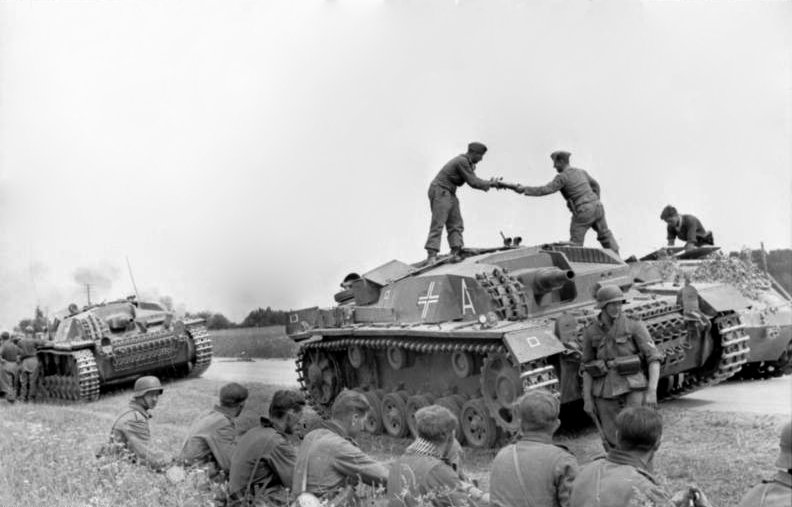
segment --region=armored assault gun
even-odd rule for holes
[[[153,374],[165,377],[199,376],[209,367],[212,357],[212,343],[202,319],[178,320],[158,303],[141,301],[131,298],[122,300],[79,308],[73,305],[56,317],[50,331],[50,342],[37,352],[41,365],[41,390],[46,399],[74,401],[91,401],[97,399],[103,387],[130,382],[140,376]]]
[[[406,437],[414,425],[414,412],[432,402],[447,407],[459,416],[462,440],[472,447],[492,447],[502,436],[517,432],[519,424],[510,407],[526,389],[552,389],[564,404],[581,399],[581,331],[597,317],[594,293],[604,285],[617,285],[628,294],[625,314],[643,321],[664,357],[661,366],[660,396],[676,397],[725,380],[739,371],[750,355],[749,340],[741,314],[740,292],[725,283],[690,284],[683,288],[666,282],[636,282],[629,266],[610,250],[556,244],[468,250],[463,260],[451,263],[449,257],[427,266],[394,260],[361,275],[352,274],[345,279],[345,290],[336,295],[337,307],[322,309],[315,307],[290,313],[286,332],[301,345],[296,362],[298,377],[314,409],[324,414],[342,388],[358,389],[370,400],[373,410],[366,423],[368,431]]]

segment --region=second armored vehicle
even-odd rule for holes
[[[140,376],[150,374],[177,377],[201,375],[210,365],[212,356],[212,344],[202,320],[175,320],[172,313],[157,303],[140,301],[129,299],[89,306],[82,309],[73,304],[55,320],[47,347],[37,352],[41,362],[41,376],[43,395],[48,398],[75,401],[91,401],[97,399],[102,387],[131,381]]]

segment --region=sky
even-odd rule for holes
[[[600,182],[607,218],[625,256],[646,254],[665,243],[665,228],[658,215],[666,203],[698,216],[724,249],[792,247],[792,1],[743,2],[718,1],[316,0],[214,1],[206,0],[22,1],[0,3],[0,328],[9,328],[39,305],[50,313],[85,300],[87,283],[94,301],[123,297],[134,292],[127,261],[141,297],[171,297],[179,309],[219,311],[237,322],[256,307],[291,308],[329,305],[345,273],[366,271],[393,259],[420,261],[429,223],[428,184],[442,165],[476,139],[490,148],[476,173],[534,186],[550,181],[555,173],[548,154],[561,148],[572,152],[572,165],[585,169]],[[568,240],[569,214],[559,194],[535,199],[504,191],[479,192],[466,186],[459,191],[468,247],[499,246],[501,232],[534,244]],[[585,244],[596,247],[595,233],[589,232]]]

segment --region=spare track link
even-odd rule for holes
[[[476,278],[478,282],[490,295],[495,304],[495,311],[501,319],[510,320],[516,320],[528,318],[529,312],[529,305],[523,284],[516,278],[508,274],[506,270],[502,268],[495,268],[492,272],[476,274]]]
[[[728,313],[715,319],[714,324],[720,332],[722,350],[717,367],[713,373],[705,375],[686,374],[680,385],[675,386],[664,399],[674,399],[689,393],[721,382],[736,374],[748,360],[750,352],[749,342],[750,337],[742,331],[744,327],[738,315],[733,313]]]
[[[490,353],[507,353],[506,349],[499,341],[484,343],[480,341],[473,341],[460,343],[440,342],[428,342],[424,339],[397,338],[393,337],[381,338],[364,338],[344,338],[328,341],[306,343],[301,346],[297,354],[296,363],[296,370],[301,389],[305,393],[306,399],[312,408],[323,417],[327,415],[328,409],[311,398],[304,374],[304,363],[307,352],[314,350],[324,350],[331,351],[344,350],[352,346],[358,346],[371,349],[382,349],[390,347],[401,347],[407,350],[422,353],[451,353],[459,351],[472,353],[484,356]]]
[[[50,375],[42,378],[44,392],[49,399],[72,401],[93,401],[99,398],[100,382],[97,365],[92,351],[88,349],[83,349],[57,355],[66,356],[67,361],[72,361],[74,367],[70,369],[77,375]]]
[[[189,375],[191,377],[197,377],[201,375],[207,370],[211,363],[213,353],[212,340],[204,324],[193,324],[185,327],[193,342],[195,349],[195,355],[196,359],[192,369]]]

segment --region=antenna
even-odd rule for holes
[[[126,260],[126,261],[130,278],[132,283],[136,298],[136,299],[140,299],[132,271],[128,256],[127,255]]]
[[[90,306],[91,306],[91,285],[87,283],[85,285],[86,289],[87,301],[87,305]]]

